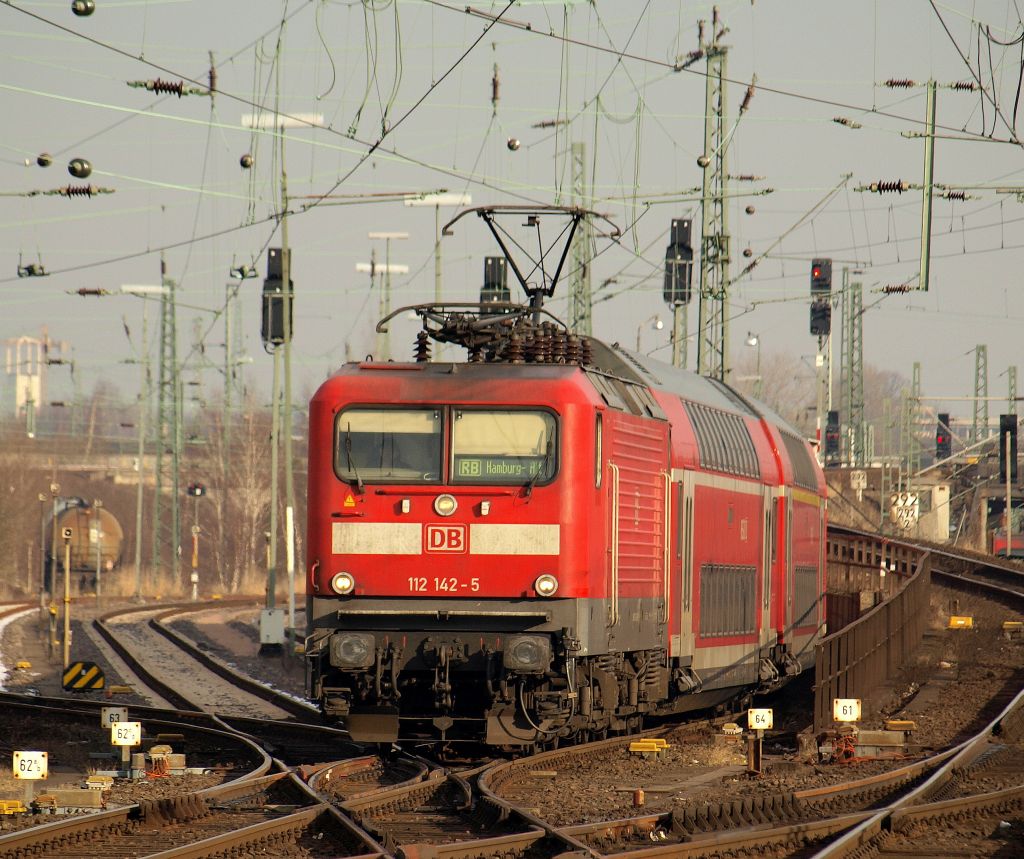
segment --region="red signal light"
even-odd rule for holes
[[[821,269],[816,267],[812,269],[812,277],[816,278],[820,277],[821,273]]]

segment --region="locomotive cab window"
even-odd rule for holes
[[[518,410],[454,410],[452,420],[452,483],[518,484],[522,483],[541,484],[549,482],[556,472],[556,419],[549,412]]]
[[[335,470],[340,479],[352,482],[393,482],[412,483],[440,481],[442,462],[442,415],[440,409],[383,409],[353,408],[341,412],[336,421]]]

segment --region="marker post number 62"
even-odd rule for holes
[[[137,746],[141,744],[141,722],[114,722],[111,726],[111,744],[117,746]]]
[[[13,751],[13,775],[14,779],[31,780],[47,779],[48,771],[48,753],[43,751]]]

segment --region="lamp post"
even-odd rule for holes
[[[94,499],[93,508],[95,516],[93,521],[94,529],[94,535],[96,547],[96,597],[98,606],[102,607],[102,539],[103,535],[101,513],[103,502],[99,499]]]
[[[641,337],[642,331],[647,324],[651,322],[651,330],[663,330],[664,324],[659,315],[655,314],[642,322],[637,328],[636,339],[636,351],[641,352]]]
[[[451,206],[458,207],[471,205],[472,197],[468,194],[454,194],[438,193],[412,197],[405,199],[405,205],[410,207],[425,206],[433,206],[435,210],[435,248],[434,252],[435,264],[435,285],[434,302],[439,305],[442,301],[442,274],[440,206]]]
[[[70,641],[71,631],[70,608],[70,545],[73,532],[71,528],[66,527],[61,530],[64,544],[64,572],[63,615],[62,658],[63,670],[67,670],[70,660]],[[54,555],[56,555],[56,545],[54,545]]]
[[[756,400],[761,398],[763,389],[761,371],[761,343],[759,335],[748,331],[746,345],[750,347],[756,348],[756,366],[753,395]]]
[[[273,131],[279,150],[280,180],[281,264],[283,320],[282,344],[283,348],[283,402],[279,412],[278,388],[275,383],[272,398],[273,425],[278,426],[279,415],[283,433],[282,453],[284,458],[286,509],[295,509],[292,446],[292,388],[291,351],[293,310],[288,222],[288,209],[289,203],[285,154],[285,128],[310,128],[323,126],[324,118],[321,113],[282,115],[276,106],[280,93],[280,82],[278,77],[274,112],[246,115],[242,117],[242,127]],[[273,434],[272,444],[274,456],[271,496],[271,543],[268,550],[267,610],[261,616],[261,641],[270,646],[260,652],[272,652],[276,645],[283,642],[270,642],[270,631],[276,627],[269,612],[273,612],[276,586],[276,510],[278,489],[276,460],[278,443],[277,435]],[[276,345],[273,351],[276,380],[278,350]],[[276,74],[280,75],[280,62]]]
[[[385,240],[385,264],[383,268],[384,288],[381,293],[382,303],[381,319],[390,314],[391,308],[391,275],[393,270],[390,260],[390,245],[392,240],[408,240],[409,234],[405,232],[368,232],[368,238],[372,240]],[[383,333],[383,351],[379,360],[390,360],[389,333],[386,329]],[[408,266],[395,266],[394,273],[408,273]],[[404,268],[404,272],[400,270]]]
[[[39,596],[40,620],[43,621],[45,610],[46,576],[46,554],[45,550],[46,530],[46,525],[45,518],[47,495],[44,493],[38,493],[38,500],[40,503],[40,541],[39,545],[40,555],[40,575]]]
[[[57,521],[58,507],[58,501],[61,488],[59,483],[52,482],[49,487],[50,494],[52,501],[52,517],[51,522],[52,526],[51,543],[50,576],[50,582],[51,594],[55,595],[57,586],[56,581],[57,570],[58,534],[58,525]]]
[[[152,295],[161,298],[169,291],[167,285],[122,285],[121,292],[144,299],[143,309],[141,350],[143,358],[139,362],[142,368],[139,401],[139,425],[137,455],[137,477],[135,537],[135,576],[134,599],[138,602],[142,602],[142,573],[141,568],[144,495],[144,466],[145,444],[150,395],[151,376],[147,336],[149,299]]]
[[[373,240],[385,240],[385,262],[382,266],[376,262],[376,248],[371,248],[371,261],[367,263],[357,263],[355,269],[358,273],[370,273],[371,289],[376,275],[381,274],[381,286],[379,300],[379,311],[381,320],[390,313],[391,297],[391,274],[407,274],[409,270],[408,266],[403,264],[391,264],[390,259],[390,244],[392,240],[403,240],[409,238],[409,234],[404,232],[369,232],[367,237]],[[390,357],[389,332],[386,328],[378,333],[375,359],[379,361],[388,361]]]

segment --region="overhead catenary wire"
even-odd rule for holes
[[[654,58],[615,49],[565,36],[553,31],[543,31],[526,23],[502,19],[502,26],[511,27],[538,37],[569,42],[596,51],[615,55],[621,59],[629,59],[705,78],[708,72],[695,68],[687,67]],[[757,88],[761,92],[836,108],[884,117],[919,126],[925,125],[925,121],[919,117],[906,116],[889,111],[807,94],[759,83]],[[485,20],[494,20],[494,14],[469,6],[455,6],[443,0],[423,0],[428,3],[451,12],[479,17]],[[723,82],[745,88],[749,82],[731,78],[723,78]],[[962,131],[958,128],[936,124],[934,128],[948,131]]]
[[[422,95],[401,115],[397,121],[382,131],[380,136],[359,158],[356,163],[333,184],[323,197],[330,195],[358,170],[381,146],[384,139],[402,124],[426,99],[466,58],[515,2],[510,0],[504,9],[462,53],[442,75],[430,84]],[[121,261],[183,246],[191,242],[206,240],[229,234],[264,223],[274,223],[275,227],[261,249],[260,254],[267,248],[277,229],[282,212],[274,212],[269,216],[236,226],[214,231],[194,238],[164,244],[160,247],[125,255],[106,261],[96,261],[59,270],[53,273],[63,273]],[[20,7],[8,0],[1,0],[7,5],[39,20],[81,37],[88,41],[123,55],[125,51],[114,46],[84,35]],[[287,117],[314,128],[324,128],[318,124],[302,120],[279,111],[280,116]],[[178,74],[172,70],[139,58],[132,57],[168,74]],[[257,108],[261,107],[234,94],[223,93],[228,97]],[[382,149],[389,154],[427,166],[416,159],[407,159],[392,149]],[[321,201],[317,200],[298,211],[306,212],[315,209]],[[436,168],[442,172],[455,173],[443,168]],[[0,279],[1,284],[11,279]],[[526,200],[523,195],[513,195]],[[326,129],[338,134],[334,129]],[[195,81],[180,75],[186,80]]]
[[[476,172],[475,168],[474,171],[473,169],[470,174],[471,176],[475,174]],[[475,165],[473,166],[475,167]]]

